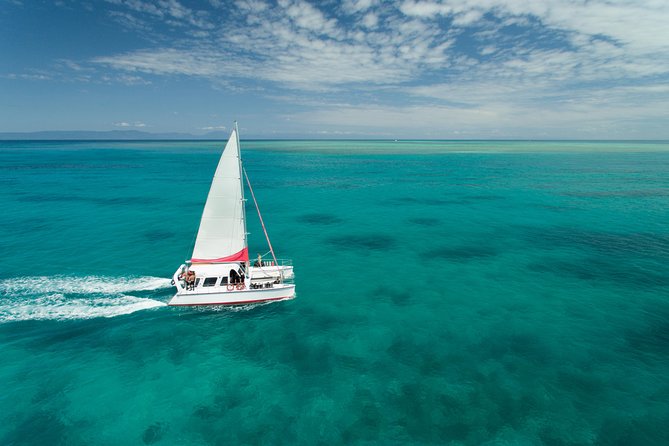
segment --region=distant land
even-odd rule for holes
[[[49,131],[27,132],[0,132],[0,140],[214,140],[227,139],[229,136],[229,132],[220,131],[207,133],[202,135],[195,135],[187,133],[153,133],[134,130],[115,130],[111,131]]]
[[[231,134],[226,130],[213,131],[202,134],[196,134],[176,132],[156,133],[134,130],[89,131],[77,130],[60,130],[58,131],[11,132],[0,132],[0,141],[38,141],[42,140],[57,141],[64,141],[99,140],[103,141],[164,140],[191,140],[214,141],[227,140]],[[504,138],[495,139],[485,138],[415,138],[369,137],[369,135],[362,135],[349,134],[345,136],[339,135],[313,135],[309,137],[296,134],[284,134],[271,137],[255,135],[247,136],[244,140],[278,140],[331,141],[340,140],[363,141],[384,141],[407,142],[429,141],[434,142],[441,141],[478,142],[489,141],[512,142],[531,142],[535,141],[550,142],[630,142],[668,144],[669,140],[627,139],[619,140],[584,139],[558,139]]]

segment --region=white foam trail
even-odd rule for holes
[[[117,316],[166,305],[165,303],[157,300],[126,295],[125,292],[154,290],[170,287],[170,279],[154,277],[106,277],[96,276],[78,277],[56,276],[36,276],[34,277],[19,277],[0,281],[0,323],[5,322],[29,320],[67,320]]]
[[[86,319],[104,317],[108,318],[131,313],[141,310],[167,305],[165,303],[151,299],[123,295],[115,297],[95,298],[83,298],[69,299],[61,294],[53,294],[34,299],[4,302],[0,306],[0,322],[22,321],[29,320],[63,320]]]
[[[31,277],[18,277],[0,281],[0,293],[15,295],[58,293],[69,294],[116,294],[140,291],[147,291],[170,287],[170,279],[150,276],[138,277],[115,277],[93,276],[76,277],[62,276],[35,276]]]
[[[215,305],[197,306],[191,307],[192,310],[206,312],[244,312],[252,310],[260,307],[275,304],[286,300],[290,300],[293,298],[288,298],[284,299],[280,299],[263,302],[252,303],[250,304],[226,305]]]

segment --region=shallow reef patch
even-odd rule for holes
[[[297,221],[313,225],[331,225],[341,223],[343,220],[337,216],[332,214],[318,213],[313,213],[311,214],[305,214],[298,217]]]
[[[455,262],[463,262],[487,258],[495,256],[499,253],[495,248],[489,246],[473,245],[460,245],[456,246],[443,246],[423,252],[423,257],[429,259],[443,259]]]
[[[333,245],[338,248],[359,250],[360,248],[372,250],[387,250],[393,247],[396,242],[395,238],[387,235],[379,234],[369,234],[365,235],[361,234],[351,234],[351,235],[331,237],[326,240],[329,244]]]

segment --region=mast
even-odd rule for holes
[[[240,180],[241,200],[243,221],[244,241],[244,247],[248,250],[248,236],[246,218],[246,209],[245,205],[246,201],[244,193],[243,170],[241,156],[241,148],[239,139],[239,135],[238,124],[236,120],[234,122],[235,128],[235,132],[239,154],[239,171],[240,175],[239,182]],[[250,279],[250,274],[249,267],[250,263],[247,257],[244,270],[245,274],[249,275],[249,281]]]

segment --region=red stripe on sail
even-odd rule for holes
[[[232,255],[225,257],[213,259],[199,259],[193,258],[190,260],[192,264],[199,263],[214,263],[237,262],[245,262],[249,260],[248,249],[249,248],[245,248],[240,251]]]

